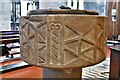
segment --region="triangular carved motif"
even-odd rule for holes
[[[41,23],[38,21],[32,21],[33,25],[36,27]]]
[[[29,39],[31,47],[36,45],[35,43],[36,41],[35,42],[35,37],[33,37]],[[33,45],[33,43],[34,43],[34,44]],[[34,48],[35,47],[33,47],[33,48]]]
[[[34,55],[33,51],[30,51],[33,49],[29,49],[29,60],[33,60],[34,59]]]
[[[96,42],[97,46],[102,48],[104,46],[104,42],[103,35],[104,35],[102,31],[100,35],[99,33],[99,36]]]
[[[26,36],[28,36],[28,28],[29,24],[26,24],[23,29],[22,29]]]
[[[35,31],[34,27],[32,26],[34,25],[30,25],[29,28],[29,36],[34,35]]]
[[[38,46],[39,51],[46,47],[46,45],[44,44],[39,44],[41,43],[38,44],[39,48]]]
[[[25,41],[28,39],[26,37],[23,33],[22,35],[22,40]]]
[[[79,43],[78,45],[78,40],[77,40],[70,42],[64,45],[71,49],[75,51],[76,52],[78,52],[78,47]]]
[[[21,58],[28,59],[27,54],[28,56],[28,49],[27,44],[23,45],[21,47],[21,53],[23,57]]]
[[[64,50],[64,64],[68,64],[72,62],[73,62],[79,58],[72,53],[67,50]]]
[[[96,37],[100,37],[99,36],[103,30],[100,26],[101,25],[99,25],[95,27],[96,29],[95,28],[95,33]]]
[[[88,50],[86,49],[90,49],[94,46],[89,43],[83,40],[81,40],[81,52]]]
[[[86,35],[85,33],[84,38],[90,40],[91,41],[95,41],[95,34],[94,36],[95,30],[94,29],[90,30]]]
[[[44,47],[45,48],[41,48],[41,49],[38,54],[39,54],[39,63],[45,63],[46,61],[45,52],[46,54],[46,48]]]
[[[44,61],[40,56],[39,61],[39,63],[45,63],[45,59]]]
[[[88,51],[87,51],[82,54],[84,55],[81,55],[81,59],[82,58],[87,61],[94,63],[96,62],[96,52],[95,54],[93,49]]]
[[[36,37],[33,37],[29,39],[29,45],[28,43],[29,47],[29,53],[28,51],[29,56],[29,60],[35,62],[36,62],[37,59],[35,58],[36,56],[35,57],[36,53],[35,55],[36,51],[36,43],[34,42],[36,42],[34,38]],[[34,43],[34,44],[33,45],[33,43]]]
[[[48,35],[46,35],[47,29],[47,27],[45,26],[43,26],[39,28],[39,35],[45,40],[46,40],[46,36]]]
[[[44,39],[42,38],[44,37],[40,37],[42,36],[38,34],[38,42],[42,44],[45,44],[46,43]]]
[[[70,28],[65,26],[64,29],[64,40],[65,40],[71,39],[78,36],[80,35],[75,31]]]
[[[47,22],[43,20],[38,22],[40,23],[36,26],[39,27],[37,28],[46,27]]]

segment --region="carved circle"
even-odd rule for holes
[[[49,28],[50,26],[50,30],[57,29],[55,30],[59,30],[60,29],[62,25],[59,23],[50,23]]]

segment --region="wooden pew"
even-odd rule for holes
[[[110,48],[111,52],[110,63],[110,72],[109,79],[112,80],[119,80],[120,78],[120,45],[116,45]]]
[[[19,44],[19,31],[0,31],[0,44],[4,46],[0,46],[2,47],[2,50],[4,52],[1,52],[1,56],[5,56],[8,57],[8,55],[12,55],[11,56],[12,59],[14,54],[19,54],[19,52],[15,52],[10,50],[13,48],[18,48],[21,46],[15,46],[7,47],[8,44],[13,44],[18,42]],[[9,50],[7,51],[9,52],[5,51],[5,50]],[[4,51],[3,48],[5,49]],[[6,53],[5,54],[5,52],[6,52]]]

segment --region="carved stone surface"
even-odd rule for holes
[[[107,17],[100,16],[96,15],[78,15],[60,14],[54,15],[50,14],[52,15],[43,15],[25,16],[21,17],[20,21],[20,35],[21,53],[22,59],[30,64],[39,66],[43,67],[54,68],[68,68],[83,67],[93,65],[98,63],[104,60],[106,56],[106,50],[107,30]]]

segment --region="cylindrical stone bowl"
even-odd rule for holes
[[[99,16],[97,12],[81,10],[33,10],[28,13],[28,16],[22,16],[20,19],[20,35],[21,53],[20,51],[23,60],[29,64],[38,66],[43,67],[58,69],[70,68],[83,67],[94,65],[101,62],[102,61],[106,58],[106,50],[107,30],[107,17],[103,16]]]

